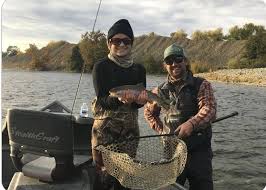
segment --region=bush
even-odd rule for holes
[[[175,39],[185,39],[187,37],[187,33],[182,29],[178,30],[177,31],[170,34],[170,38],[171,37]]]
[[[230,59],[227,63],[228,70],[229,69],[240,69],[241,67],[240,60],[236,58],[234,58]]]
[[[223,36],[222,28],[218,28],[214,30],[203,31],[197,30],[196,31],[192,33],[192,40],[203,40],[218,41],[222,41],[220,40],[224,39],[224,34]]]
[[[193,32],[191,38],[192,36],[192,40],[197,40],[195,41],[203,40],[207,40],[208,38],[206,34],[206,33],[203,32],[199,30],[195,30],[197,31]]]
[[[197,62],[191,62],[191,71],[194,73],[199,73],[210,72],[208,71],[213,70],[209,64],[196,61]]]
[[[218,28],[214,30],[210,30],[206,32],[207,34],[208,39],[212,41],[221,41],[224,37],[222,30],[222,28]]]
[[[156,61],[152,55],[150,54],[148,54],[144,56],[141,62],[142,62],[144,66],[146,69],[147,73],[153,74],[158,73],[162,73],[162,69],[163,71],[162,67],[163,67],[161,62],[160,61]]]

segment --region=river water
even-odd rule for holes
[[[229,119],[218,122],[213,125],[213,138],[212,142],[214,154],[213,163],[214,184],[215,190],[262,190],[266,184],[266,88],[253,86],[229,84],[213,82],[213,86],[218,105],[217,118],[229,114],[234,111],[238,111],[239,115]],[[71,110],[80,75],[75,73],[41,72],[23,72],[3,70],[2,75],[2,120],[5,116],[8,108],[18,108],[38,110],[47,105],[55,100],[59,101]],[[78,114],[82,102],[90,102],[95,95],[92,82],[92,78],[90,74],[84,74],[81,81],[80,88],[74,108],[74,113]],[[162,76],[153,76],[149,75],[147,78],[147,89],[151,89],[161,83],[166,78]],[[143,110],[141,109],[139,113],[139,122],[143,133],[151,132],[146,123],[143,117]]]

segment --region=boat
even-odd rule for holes
[[[96,176],[95,169],[92,163],[91,146],[91,131],[94,120],[90,117],[83,118],[79,116],[74,116],[70,114],[71,111],[59,101],[55,101],[38,111],[22,109],[9,109],[7,114],[5,123],[2,129],[2,178],[3,186],[9,190],[27,190],[31,189],[38,190],[58,189],[63,190],[81,189],[92,190],[95,177]],[[183,188],[177,184],[174,184],[161,189],[168,190],[176,190]]]

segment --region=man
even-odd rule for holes
[[[212,132],[210,124],[213,119],[214,121],[216,114],[216,102],[211,85],[207,80],[198,77],[194,77],[191,71],[188,59],[183,49],[176,44],[173,44],[164,50],[164,61],[163,65],[168,73],[167,80],[152,91],[157,94],[162,98],[167,99],[174,103],[176,109],[179,113],[179,123],[174,124],[174,133],[184,140],[188,148],[188,157],[185,169],[181,175],[177,178],[177,182],[183,185],[188,178],[190,190],[213,190],[212,169],[212,155],[211,142]],[[163,124],[159,117],[161,108],[155,103],[146,103],[144,111],[144,115],[151,128],[161,134],[164,130]],[[200,128],[204,128],[204,130],[199,130]]]

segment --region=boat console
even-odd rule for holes
[[[82,118],[76,117],[67,112],[70,110],[63,112],[63,109],[59,109],[58,107],[64,108],[60,102],[54,101],[49,108],[47,105],[44,110],[40,111],[21,109],[10,109],[7,114],[5,128],[2,132],[2,134],[8,134],[10,149],[10,157],[16,170],[22,173],[20,175],[46,182],[55,182],[67,180],[81,172],[81,168],[86,165],[91,165],[92,162],[90,138],[91,134],[91,128],[93,124],[93,118]]]

